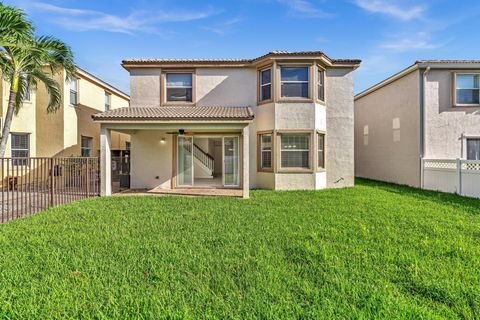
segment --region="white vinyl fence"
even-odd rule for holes
[[[423,184],[424,189],[453,193],[465,196],[480,198],[480,161],[466,160],[462,160],[458,159],[454,160],[432,159],[423,159],[423,173],[424,177]]]

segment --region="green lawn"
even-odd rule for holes
[[[355,188],[338,190],[290,192],[253,191],[251,200],[227,198],[141,197],[119,197],[92,199],[61,207],[0,226],[0,319],[29,318],[243,318],[360,318],[415,319],[448,318],[471,319],[480,317],[480,201],[368,181],[358,181]]]

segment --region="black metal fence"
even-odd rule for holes
[[[100,193],[100,165],[99,158],[89,157],[72,157],[62,158],[30,157],[28,158],[0,158],[1,174],[1,205],[0,222],[3,223],[17,218],[22,217],[59,205],[91,197],[97,197]]]

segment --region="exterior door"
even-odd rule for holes
[[[223,137],[223,186],[240,186],[240,167],[239,144],[239,136],[235,137]]]
[[[194,180],[193,157],[193,137],[182,136],[178,136],[177,145],[177,186],[193,186]]]

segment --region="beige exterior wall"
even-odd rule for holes
[[[173,156],[172,151],[173,135],[167,133],[167,131],[155,130],[140,130],[131,135],[131,188],[138,189],[153,188],[171,189],[172,167]],[[165,143],[161,145],[160,140],[165,137]]]
[[[361,177],[419,187],[420,185],[420,74],[417,70],[355,101],[355,172],[357,176]]]
[[[56,80],[63,85],[61,86],[62,94],[62,106],[56,113],[47,113],[48,97],[45,87],[41,84],[37,87],[36,118],[37,135],[36,144],[39,156],[51,157],[52,156],[79,156],[81,153],[81,136],[92,137],[92,156],[99,156],[100,148],[100,125],[92,120],[91,116],[95,113],[104,111],[105,105],[105,88],[86,78],[78,76],[78,105],[74,106],[70,104],[70,87],[65,78],[65,72],[56,75]],[[130,140],[129,135],[116,132],[112,132],[111,136],[112,146],[112,150],[125,150],[126,142]],[[110,91],[111,95],[111,108],[127,107],[130,101]]]
[[[36,115],[36,93],[33,89],[30,94],[30,101],[25,101],[17,114],[16,113],[13,117],[10,133],[23,133],[29,135],[30,151],[30,156],[32,157],[37,156],[38,151],[34,142],[37,139],[35,119]],[[0,80],[2,96],[1,103],[1,129],[3,127],[8,105],[10,85],[4,80]],[[11,157],[11,140],[9,136],[5,152],[5,157]]]
[[[130,72],[130,87],[131,107],[153,107],[160,106],[160,84],[161,70],[158,68],[147,68],[145,69],[132,69]]]
[[[257,69],[249,68],[195,68],[196,81],[195,86],[196,105],[205,106],[251,106],[256,117],[250,127],[249,161],[250,165],[249,177],[250,187],[272,189],[321,189],[327,187],[342,187],[354,185],[353,143],[353,69],[329,69],[326,74],[326,103],[306,102],[272,103],[257,105]],[[311,132],[311,138],[316,141],[316,131],[327,132],[326,172],[316,170],[317,156],[316,148],[312,149],[312,172],[280,173],[257,172],[257,132],[266,131],[299,130]],[[172,175],[168,166],[154,176],[164,177],[152,180],[150,175],[146,176],[142,169],[145,165],[154,172],[161,170],[159,162],[155,162],[155,169],[146,163],[150,157],[145,156],[153,151],[153,156],[160,159],[157,153],[159,147],[154,138],[147,137],[145,133],[132,135],[132,187],[143,188],[164,187],[169,185],[170,181],[166,178]],[[132,68],[131,72],[131,107],[158,107],[161,101],[161,68]],[[316,86],[316,67],[314,67],[312,85]],[[167,152],[166,156],[171,156],[171,151]],[[280,152],[275,151],[278,158]]]
[[[425,158],[436,159],[449,159],[466,158],[465,140],[461,138],[471,136],[476,137],[480,137],[480,107],[454,107],[452,94],[453,92],[453,70],[439,70],[433,69],[427,74],[425,88]]]
[[[354,185],[354,86],[353,71],[350,69],[336,68],[338,69],[328,69],[326,73],[326,99],[327,103],[326,110],[326,176],[327,181],[325,185],[329,188],[349,187]]]

